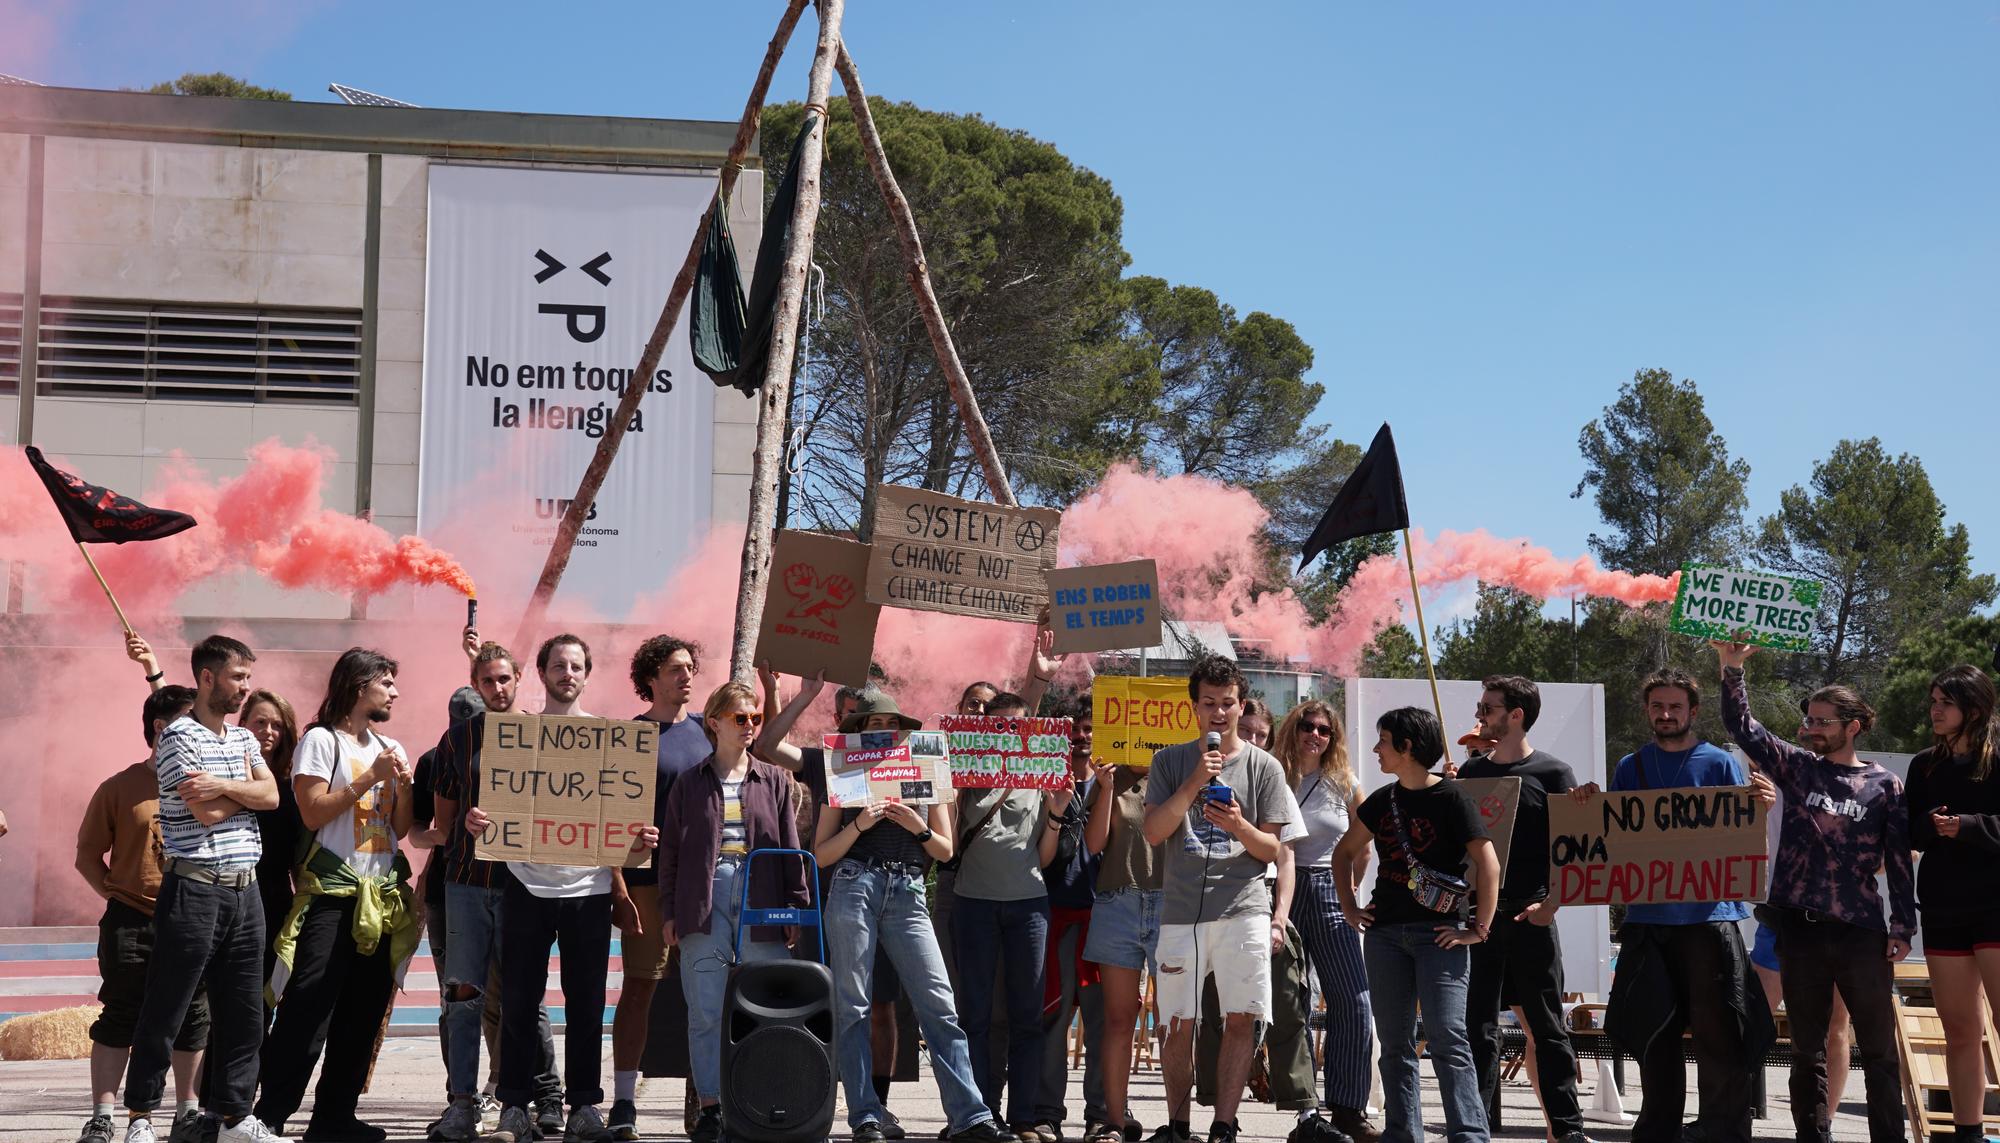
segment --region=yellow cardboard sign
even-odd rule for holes
[[[1139,677],[1099,675],[1093,680],[1093,753],[1117,765],[1149,767],[1157,750],[1191,741],[1197,736],[1194,710],[1185,677]]]

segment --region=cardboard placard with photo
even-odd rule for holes
[[[828,771],[828,802],[835,808],[860,807],[887,801],[923,805],[955,801],[947,736],[939,730],[911,731],[898,743],[899,730],[880,730],[847,734],[829,733],[822,737]]]
[[[489,861],[521,861],[570,866],[638,866],[652,856],[649,849],[633,847],[644,827],[652,824],[657,765],[658,724],[591,717],[488,712],[485,719],[473,800],[489,817],[488,827],[475,841],[475,857]]]

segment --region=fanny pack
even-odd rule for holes
[[[1470,895],[1470,884],[1464,879],[1432,868],[1416,858],[1410,836],[1392,786],[1388,810],[1391,823],[1397,835],[1408,872],[1407,887],[1413,899],[1425,909],[1443,914],[1457,914]]]

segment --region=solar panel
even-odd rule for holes
[[[414,108],[418,105],[358,89],[337,83],[330,83],[329,90],[341,98],[346,104],[361,106]]]
[[[45,86],[40,83],[26,78],[0,72],[0,86]]]

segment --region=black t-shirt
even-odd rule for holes
[[[1394,782],[1371,793],[1356,810],[1361,823],[1374,835],[1379,871],[1371,907],[1376,924],[1447,923],[1451,918],[1418,905],[1408,888],[1409,870],[1399,833],[1389,815],[1390,798],[1394,798],[1418,861],[1436,871],[1462,877],[1468,841],[1487,836],[1474,801],[1457,782],[1445,778],[1428,787],[1411,791]]]
[[[413,771],[412,789],[413,801],[413,819],[419,829],[427,826],[435,816],[435,793],[433,785],[436,754],[435,748],[421,755]],[[425,881],[427,905],[441,906],[445,898],[445,878],[441,867]],[[425,873],[432,873],[430,866],[438,860],[438,850],[434,848],[427,855],[425,861]]]
[[[916,834],[911,833],[901,825],[885,817],[874,826],[858,835],[843,858],[905,863],[925,868],[930,860]],[[844,829],[859,816],[860,810],[848,809],[841,811],[840,827]],[[929,807],[911,807],[926,815]]]
[[[1481,755],[1459,768],[1460,779],[1520,777],[1520,795],[1513,828],[1507,869],[1503,872],[1500,900],[1511,903],[1531,903],[1547,897],[1549,864],[1543,856],[1549,843],[1548,796],[1571,790],[1577,783],[1569,765],[1543,751],[1537,750],[1515,763],[1500,763]]]

